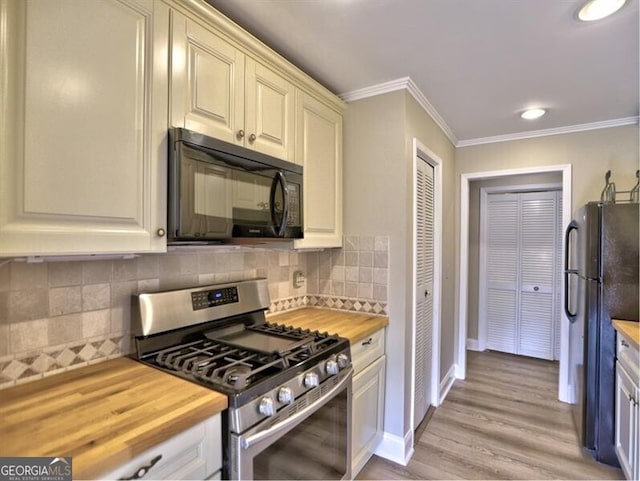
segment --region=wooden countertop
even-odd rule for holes
[[[613,324],[614,328],[628,340],[636,349],[640,349],[640,322],[634,321],[613,320]]]
[[[118,358],[0,391],[0,456],[72,456],[73,479],[93,479],[112,470],[152,447],[227,408],[227,396],[126,358]]]
[[[276,314],[269,315],[268,320],[286,325],[335,334],[348,339],[352,344],[370,335],[380,329],[387,326],[389,322],[388,317],[384,316],[320,308],[311,308],[307,307]]]

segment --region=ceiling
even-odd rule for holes
[[[397,85],[395,80],[410,77],[413,89],[456,145],[463,145],[607,126],[637,123],[639,100],[639,0],[629,0],[619,12],[604,20],[588,23],[577,21],[580,0],[206,0],[212,5],[334,92],[348,99],[372,90],[368,88],[382,84]],[[519,114],[531,105],[549,110],[544,117],[530,122],[521,119]]]

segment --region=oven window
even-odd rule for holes
[[[347,473],[347,457],[349,453],[349,430],[347,389],[345,389],[320,409],[255,457],[253,467],[254,479],[301,479],[325,480],[332,479],[342,479]]]

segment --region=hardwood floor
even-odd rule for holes
[[[364,467],[356,479],[611,479],[624,479],[621,470],[599,464],[583,453],[579,447],[571,416],[570,406],[557,401],[558,363],[493,352],[470,352],[468,353],[467,380],[456,382],[442,405],[436,409],[416,443],[415,453],[407,466],[400,466],[375,456]]]

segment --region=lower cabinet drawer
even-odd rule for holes
[[[385,330],[384,328],[377,331],[371,335],[352,344],[351,349],[352,362],[354,370],[354,374],[356,375],[367,366],[385,353]]]
[[[215,479],[217,472],[222,466],[221,425],[221,417],[219,414],[163,442],[134,458],[125,464],[102,476],[101,479],[112,480],[118,479],[177,480],[189,479],[200,480],[211,478]]]
[[[640,351],[627,340],[619,333],[617,333],[617,358],[621,363],[632,375],[636,375],[640,373]]]

